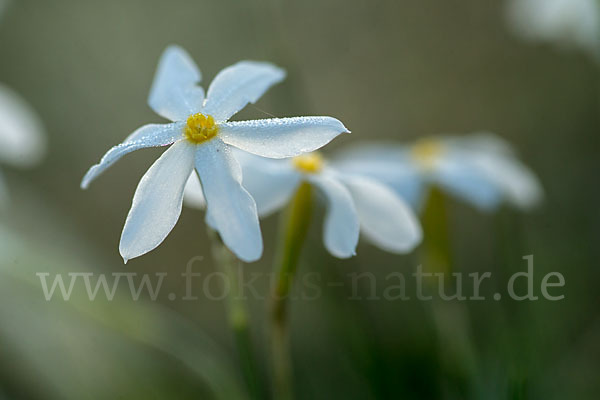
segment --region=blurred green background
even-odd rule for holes
[[[599,243],[600,233],[598,172],[600,67],[580,51],[560,51],[551,45],[532,45],[512,36],[506,22],[504,0],[349,1],[345,0],[260,0],[165,1],[13,0],[0,22],[0,80],[24,96],[44,120],[49,138],[49,153],[40,167],[22,172],[5,167],[12,198],[11,208],[1,213],[0,276],[0,397],[19,399],[148,398],[238,398],[244,392],[222,301],[170,301],[165,293],[185,293],[181,275],[192,256],[206,256],[193,269],[206,274],[214,271],[201,211],[185,209],[178,225],[158,249],[124,266],[118,252],[118,240],[137,182],[161,150],[144,150],[123,158],[86,191],[78,189],[83,174],[104,152],[142,124],[161,121],[145,103],[158,59],[167,44],[176,43],[187,49],[203,71],[205,87],[220,69],[242,59],[268,60],[287,69],[289,78],[235,118],[331,114],[343,121],[353,133],[335,140],[325,153],[358,140],[391,139],[405,142],[428,134],[493,131],[514,144],[522,159],[539,175],[547,194],[543,207],[527,216],[508,210],[487,216],[459,202],[450,203],[453,252],[459,272],[494,271],[494,285],[502,286],[510,273],[525,269],[524,255],[535,254],[536,286],[547,271],[559,271],[566,277],[565,300],[528,302],[496,301],[468,302],[468,331],[449,338],[436,334],[427,304],[416,301],[350,300],[349,273],[371,270],[381,281],[392,271],[411,272],[418,263],[417,254],[401,257],[387,254],[361,241],[356,258],[346,261],[333,259],[321,246],[321,215],[315,216],[300,273],[319,272],[323,278],[349,283],[342,288],[325,286],[318,300],[292,302],[292,340],[297,398],[512,399],[595,399],[600,391]],[[76,272],[169,272],[157,302],[119,296],[112,302],[85,299],[44,301],[36,272]],[[277,216],[263,220],[264,259],[244,267],[248,274],[270,271],[276,240]],[[268,300],[250,299],[257,354],[267,360],[268,338],[264,325]],[[467,363],[453,353],[457,341],[466,341],[473,353]],[[266,294],[269,282],[259,279],[258,289]],[[368,286],[357,290],[368,297]]]

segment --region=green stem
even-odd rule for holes
[[[449,234],[448,219],[445,197],[441,189],[433,186],[430,190],[422,215],[422,222],[424,234],[423,247],[423,268],[425,272],[434,273],[444,273],[446,276],[452,272],[451,257],[451,251]]]
[[[249,325],[249,318],[244,299],[243,293],[240,292],[240,287],[238,279],[238,273],[242,264],[235,256],[225,245],[222,241],[217,232],[208,227],[208,233],[211,240],[211,248],[214,259],[216,263],[226,275],[229,283],[229,289],[227,309],[228,313],[228,321],[233,333],[235,343],[241,365],[242,372],[251,398],[257,400],[265,398],[265,392],[264,387],[258,373],[257,365],[252,348],[252,343]]]
[[[283,232],[280,242],[275,267],[277,278],[272,300],[271,329],[273,387],[274,398],[278,400],[289,400],[293,398],[292,370],[289,346],[288,321],[288,297],[297,267],[303,244],[306,238],[309,226],[312,209],[312,187],[307,183],[302,183],[298,189],[293,200],[283,217],[281,228]]]
[[[468,378],[474,377],[476,360],[470,333],[469,311],[463,303],[456,301],[444,301],[435,295],[431,304],[431,314],[438,338],[441,362],[447,374],[447,383],[464,396],[468,389]],[[444,274],[444,288],[446,292],[453,283],[453,268],[447,207],[445,195],[440,188],[433,187],[430,191],[422,216],[424,235],[423,251],[422,256],[424,273]],[[429,290],[435,289],[435,282],[442,284],[437,277],[431,278]]]

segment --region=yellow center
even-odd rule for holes
[[[314,152],[300,155],[293,158],[292,162],[295,167],[302,172],[307,173],[317,173],[321,171],[323,167],[324,162],[323,157],[318,153]]]
[[[216,136],[218,132],[218,128],[212,116],[206,116],[201,113],[191,115],[187,120],[187,123],[184,129],[184,134],[189,141],[199,144],[210,140]]]
[[[431,138],[423,139],[418,141],[412,146],[411,153],[412,156],[421,167],[425,168],[429,168],[433,167],[444,150],[443,144],[439,141]]]

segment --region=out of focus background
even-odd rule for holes
[[[409,276],[418,263],[418,253],[396,257],[361,241],[355,258],[337,261],[322,248],[320,211],[314,218],[299,273],[319,272],[324,280],[346,282],[342,288],[323,285],[321,297],[291,302],[292,347],[297,398],[510,399],[595,399],[600,391],[599,231],[600,64],[587,52],[550,43],[523,41],[509,25],[505,0],[423,0],[417,1],[307,0],[290,3],[282,0],[143,0],[22,0],[10,2],[0,20],[0,81],[21,94],[40,115],[48,135],[48,155],[38,167],[24,171],[3,166],[12,203],[0,212],[0,398],[29,399],[245,398],[245,391],[226,318],[225,302],[201,296],[203,279],[194,280],[199,300],[182,301],[186,288],[181,276],[191,259],[195,273],[214,273],[202,212],[185,208],[175,229],[158,249],[124,266],[118,252],[119,236],[139,179],[162,149],[143,150],[126,156],[84,191],[78,187],[83,173],[109,149],[142,124],[162,121],[145,103],[160,53],[171,43],[182,45],[201,67],[205,87],[220,69],[242,59],[268,60],[287,69],[288,78],[234,118],[238,119],[304,115],[331,115],[343,121],[353,133],[337,139],[323,151],[327,154],[353,142],[379,139],[406,142],[431,134],[493,131],[513,144],[523,161],[537,173],[547,194],[543,205],[527,215],[507,208],[487,215],[451,199],[450,222],[453,255],[458,272],[494,272],[493,285],[501,288],[510,274],[525,269],[524,255],[534,254],[536,288],[546,272],[558,271],[565,276],[564,301],[493,301],[495,286],[482,287],[489,300],[465,303],[470,317],[457,337],[439,337],[426,304],[418,301],[368,300],[370,285],[351,287],[350,274],[370,270],[383,286],[386,275],[397,270]],[[168,273],[155,302],[145,291],[134,301],[124,285],[110,302],[101,294],[92,302],[78,285],[71,300],[44,300],[39,274],[133,272],[143,274]],[[268,299],[249,298],[253,335],[263,377],[267,377],[268,336],[264,325]],[[278,216],[262,221],[266,252],[261,261],[243,267],[248,274],[270,272],[277,238]],[[269,281],[259,278],[256,291],[268,294]],[[468,355],[454,350],[456,342],[467,343]],[[218,280],[208,285],[218,293]]]

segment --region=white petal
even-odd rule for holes
[[[275,160],[257,156],[237,149],[232,149],[234,156],[240,164],[243,174],[243,186],[255,200],[259,217],[266,216],[280,209],[289,201],[300,181],[300,175],[287,160]],[[203,209],[207,206],[197,174],[192,173],[186,186],[183,203],[191,207]],[[206,221],[212,226],[214,221]]]
[[[337,151],[333,156],[332,161],[339,162],[348,162],[361,161],[365,162],[382,161],[394,162],[405,153],[405,147],[401,146],[394,142],[384,142],[356,142],[350,145],[346,146],[341,150]]]
[[[371,242],[385,250],[396,253],[406,253],[412,250],[422,239],[422,232],[421,227],[415,215],[405,202],[388,187],[370,178],[339,174],[342,180],[351,193],[359,218],[362,231]]]
[[[276,160],[258,156],[239,150],[234,150],[234,155],[241,165],[243,173],[243,185],[253,197],[256,202],[259,216],[266,216],[280,209],[289,201],[297,187],[301,178],[300,174],[292,165],[289,160]]]
[[[46,141],[42,124],[40,120],[32,108],[16,93],[3,85],[0,85],[0,160],[16,166],[29,166],[39,161],[45,152],[46,146]]]
[[[213,116],[216,121],[220,122],[225,121],[243,108],[249,103],[254,103],[273,85],[282,81],[285,77],[285,71],[270,63],[249,61],[242,61],[226,68],[219,72],[212,82],[207,93],[207,97],[203,113]]]
[[[136,190],[128,216],[122,233],[120,245],[120,253],[126,263],[130,259],[143,255],[156,248],[166,237],[174,227],[181,214],[184,186],[193,168],[195,147],[183,140],[172,145],[150,168],[142,178]]]
[[[480,132],[461,136],[444,137],[444,145],[450,146],[454,146],[460,150],[470,150],[474,152],[479,152],[492,153],[500,155],[514,155],[515,152],[512,146],[504,139],[490,132]]]
[[[184,192],[184,204],[189,207],[201,209],[206,209],[206,200],[203,193],[201,184],[197,173],[192,172],[186,184]]]
[[[250,262],[258,260],[262,254],[263,247],[256,205],[252,197],[242,186],[242,172],[239,164],[233,156],[230,148],[219,139],[215,138],[198,146],[195,162],[197,171],[200,177],[203,191],[207,204],[207,219],[212,227],[216,228],[225,244],[243,261]]]
[[[452,194],[469,202],[473,205],[484,211],[489,211],[498,207],[502,200],[502,193],[499,187],[495,183],[470,161],[468,152],[452,151],[448,150],[444,154],[438,161],[434,171],[429,174],[430,181],[434,184],[438,185]]]
[[[201,80],[201,73],[188,53],[180,47],[171,45],[162,54],[149,95],[148,102],[151,108],[158,114],[173,121],[185,120],[189,115],[197,113],[201,110],[204,99],[204,91],[201,87],[197,86]]]
[[[183,127],[185,123],[179,122],[180,123],[162,124],[151,124],[140,127],[134,132],[126,138],[124,142],[112,148],[104,155],[99,163],[90,168],[82,180],[81,185],[81,189],[86,189],[93,180],[123,156],[136,150],[151,147],[156,147],[165,146],[173,143],[182,137]]]
[[[347,188],[334,176],[325,171],[320,174],[307,175],[307,179],[324,193],[328,203],[324,227],[324,238],[325,246],[331,254],[339,258],[348,258],[355,255],[355,251],[358,241],[360,228],[358,216],[353,200]]]
[[[363,143],[338,152],[331,161],[331,166],[337,170],[344,173],[370,177],[386,185],[391,188],[415,209],[419,209],[421,204],[424,192],[424,183],[421,172],[404,149],[396,144],[369,144]]]
[[[184,192],[184,205],[202,210],[206,210],[207,206],[199,176],[195,170],[190,175],[185,187]],[[218,230],[215,222],[207,212],[205,215],[205,222],[214,230]]]
[[[426,191],[426,186],[422,177],[421,174],[415,171],[405,171],[408,173],[398,174],[398,179],[392,180],[382,179],[380,181],[392,189],[398,195],[411,206],[412,209],[416,211],[420,211],[423,205],[424,198]],[[368,175],[377,180],[379,179],[377,174]]]
[[[513,157],[504,157],[493,154],[480,153],[473,156],[473,161],[483,172],[492,181],[502,190],[507,200],[515,206],[525,210],[529,209],[537,205],[542,200],[543,194],[543,190],[539,181],[533,172],[517,159]]]
[[[265,157],[274,158],[285,158],[294,156],[319,149],[341,133],[350,131],[338,120],[331,117],[293,117],[295,118],[268,119],[233,122],[227,122],[220,125],[220,136],[224,142],[251,153]]]

